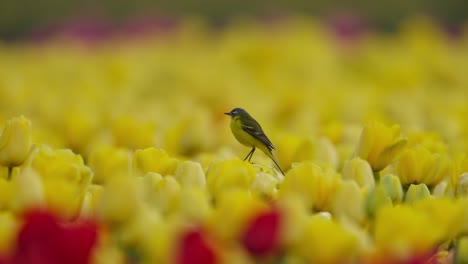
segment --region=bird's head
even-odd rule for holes
[[[244,109],[240,108],[234,108],[234,109],[227,113],[223,113],[227,115],[228,115],[232,118],[244,113],[246,113],[246,111]]]

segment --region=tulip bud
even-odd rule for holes
[[[145,201],[150,202],[152,196],[158,183],[159,182],[163,180],[163,178],[160,174],[152,172],[147,172],[143,178],[137,177],[138,182],[139,180],[140,187],[142,191],[142,197]]]
[[[223,193],[231,189],[239,189],[248,190],[250,187],[255,177],[256,169],[252,164],[248,162],[244,162],[238,159],[233,159],[229,160],[226,160],[213,163],[210,167],[207,172],[207,186],[209,191],[212,196],[216,199]]]
[[[2,135],[0,137],[0,165],[10,167],[17,166],[21,165],[28,155],[31,148],[32,143],[31,122],[27,119],[22,116],[20,117],[12,118],[6,122]]]
[[[380,183],[379,183],[382,187],[387,195],[389,196],[393,203],[400,203],[403,199],[403,190],[399,177],[396,176],[391,174],[387,174],[382,177]]]
[[[141,197],[140,196],[135,179],[128,177],[116,177],[108,182],[101,195],[98,207],[98,216],[105,221],[111,224],[121,224],[132,218],[140,208]]]
[[[307,207],[315,209],[317,211],[329,211],[331,208],[338,184],[339,178],[334,170],[330,168],[323,168],[311,162],[302,162],[292,166],[292,169],[287,172],[285,179],[280,188],[279,193],[280,196],[288,195],[294,193],[300,196]]]
[[[257,173],[253,182],[250,188],[253,192],[258,193],[265,196],[269,198],[273,198],[276,196],[277,192],[277,186],[279,182],[279,180],[271,174],[262,172],[258,172],[260,173]]]
[[[458,182],[458,184],[456,192],[457,197],[458,196],[468,196],[468,173],[464,173],[459,177]]]
[[[296,194],[292,193],[286,196],[278,198],[278,206],[283,213],[283,223],[282,242],[283,246],[290,247],[294,247],[294,245],[300,242],[300,239],[303,234],[306,224],[309,218],[309,214],[308,210],[304,205],[299,197]]]
[[[443,181],[433,187],[432,195],[435,197],[439,197],[450,196],[450,191],[451,187],[447,181]]]
[[[132,117],[128,116],[124,116],[117,119],[112,125],[112,134],[114,142],[117,146],[126,148],[135,149],[148,147],[154,145],[155,141],[155,135],[156,127],[154,123],[145,121],[138,120]]]
[[[426,148],[420,145],[406,150],[405,150],[398,161],[395,165],[396,174],[400,177],[402,184],[406,185],[414,183],[423,183],[430,187],[434,186],[441,182],[446,177],[450,174],[450,169],[451,161],[447,154],[433,153]]]
[[[155,172],[160,174],[164,176],[167,175],[172,175],[175,171],[178,162],[177,159],[172,158],[162,149],[157,149],[153,147],[143,149],[139,149],[135,151],[133,161],[133,165],[136,175],[143,175],[149,172]]]
[[[154,192],[151,195],[152,200],[152,204],[157,208],[160,213],[165,214],[174,211],[177,207],[177,205],[181,191],[181,187],[174,177],[166,176],[162,180],[157,182],[154,188]]]
[[[356,151],[356,155],[368,161],[374,172],[379,172],[396,159],[399,154],[405,147],[407,140],[400,137],[400,129],[399,125],[393,125],[392,127],[388,127],[383,124],[376,122],[371,122],[365,126],[361,134],[359,145]]]
[[[185,161],[181,164],[180,164],[175,173],[175,177],[178,182],[184,187],[200,187],[204,188],[206,184],[206,180],[204,172],[200,164],[196,162],[190,161]]]
[[[373,174],[372,169],[367,161],[357,157],[354,158],[345,162],[343,170],[343,178],[356,181],[360,187],[370,189],[374,188],[375,184],[375,180]]]
[[[133,218],[129,222],[124,225],[118,234],[119,242],[120,243],[134,247],[140,254],[143,253],[147,254],[150,252],[146,252],[147,247],[151,244],[152,237],[157,228],[161,225],[162,221],[161,217],[156,211],[152,210],[143,209],[138,211]]]
[[[97,205],[103,190],[103,187],[99,185],[95,185],[93,184],[92,186],[91,184],[85,194],[80,213],[80,218],[93,218],[96,214],[97,209]]]
[[[177,213],[184,219],[193,222],[202,222],[206,220],[212,212],[212,208],[207,191],[203,189],[195,187],[186,187],[180,194]]]
[[[32,169],[28,167],[23,169],[17,174],[13,177],[12,184],[12,195],[10,203],[11,209],[17,212],[23,212],[29,209],[43,206],[45,203],[45,196],[44,191],[43,184],[39,175]]]
[[[370,191],[367,198],[366,205],[367,212],[368,216],[372,217],[376,214],[379,209],[384,207],[391,206],[392,202],[391,198],[387,195],[383,187],[379,185],[377,187]]]
[[[324,137],[317,141],[315,148],[315,160],[320,163],[329,164],[335,169],[338,165],[338,154],[336,149],[332,142],[327,138]]]
[[[430,191],[429,191],[428,187],[424,184],[416,184],[418,185],[411,184],[406,193],[404,201],[406,203],[411,204],[424,199],[431,197]]]
[[[296,249],[300,256],[302,256],[308,260],[303,263],[344,263],[346,259],[349,259],[352,254],[357,251],[358,245],[358,239],[354,234],[336,222],[320,217],[312,217],[308,222],[303,234],[302,243],[298,244]]]
[[[109,147],[105,146],[101,146],[92,150],[89,156],[89,165],[93,170],[95,174],[93,179],[95,183],[105,183],[108,178],[116,176],[116,174],[131,174],[131,154],[128,150],[121,148]]]
[[[342,181],[339,185],[333,208],[334,215],[340,217],[344,217],[349,218],[359,223],[364,219],[365,213],[364,202],[364,198],[362,193],[359,187],[356,182],[352,181]]]

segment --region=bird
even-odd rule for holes
[[[233,134],[237,141],[243,145],[248,147],[252,147],[251,151],[247,155],[244,159],[250,161],[254,153],[257,148],[261,150],[274,162],[276,166],[283,175],[285,175],[284,172],[279,165],[272,151],[275,150],[275,147],[266,135],[260,125],[246,110],[237,107],[230,111],[231,112],[223,113],[231,117],[230,127]]]

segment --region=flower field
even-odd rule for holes
[[[172,31],[131,40],[117,37],[97,43],[84,43],[61,38],[48,41],[0,45],[0,264],[54,263],[175,263],[179,264],[250,263],[294,264],[307,263],[468,263],[468,28],[458,37],[450,36],[428,19],[419,18],[403,23],[398,32],[387,35],[367,30],[354,37],[339,36],[319,21],[298,18],[272,25],[240,20],[216,32],[195,20],[181,23]],[[267,156],[257,151],[250,162],[242,161],[250,149],[238,143],[229,129],[230,118],[223,114],[236,107],[243,107],[258,121],[277,149],[274,153],[285,173],[284,177]]]

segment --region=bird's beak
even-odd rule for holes
[[[231,116],[231,113],[225,113],[223,114]]]

